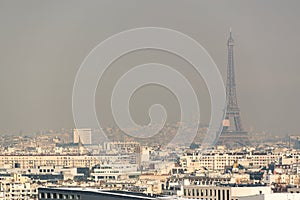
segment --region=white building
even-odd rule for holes
[[[186,185],[182,187],[183,195],[184,198],[195,199],[204,199],[225,200],[239,200],[241,196],[242,197],[252,195],[267,194],[271,194],[271,187],[267,186],[222,186],[202,185]]]
[[[243,197],[241,197],[237,200],[299,200],[300,198],[300,194],[290,193],[274,193],[272,194],[268,194],[254,195]]]
[[[92,144],[92,129],[88,128],[84,129],[74,129],[73,132],[73,143],[77,143],[81,142],[83,144]]]
[[[243,152],[225,151],[221,151],[213,150],[205,153],[197,152],[187,153],[180,157],[180,162],[182,167],[186,168],[188,172],[193,172],[204,167],[210,170],[224,170],[226,166],[232,166],[236,161],[245,167],[252,168],[261,168],[271,163],[279,163],[280,159],[281,159],[288,163],[297,163],[298,159],[296,158],[285,160],[285,156],[280,154],[265,153],[257,152]]]
[[[10,176],[1,176],[0,179],[0,199],[3,200],[27,200],[35,198],[37,195],[36,185],[31,184],[29,179],[30,178],[21,176],[21,174],[14,174]]]
[[[114,165],[102,165],[97,168],[95,168],[91,174],[92,178],[96,181],[103,180],[117,180],[121,178],[121,176],[125,176],[126,178],[130,178],[130,176],[134,176],[134,177],[140,174],[140,173],[141,172],[137,171],[138,165],[134,164],[116,164]]]

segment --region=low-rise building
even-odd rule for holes
[[[14,174],[10,175],[4,175],[0,176],[0,199],[7,200],[25,200],[34,199],[37,195],[37,185],[31,183],[31,180],[27,177],[25,177],[20,174]]]
[[[273,194],[268,194],[252,195],[247,196],[243,197],[239,197],[238,200],[280,200],[299,200],[300,198],[300,194],[283,193],[271,193]]]
[[[187,185],[182,187],[182,195],[184,198],[195,199],[202,199],[223,200],[236,200],[244,196],[263,194],[270,194],[271,192],[271,187],[267,186],[255,185],[225,185],[219,186],[191,185]]]

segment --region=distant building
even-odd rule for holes
[[[120,164],[118,165],[116,164],[112,165],[104,165],[98,166],[94,168],[92,173],[91,174],[92,178],[96,181],[105,180],[116,180],[120,178],[122,176],[126,176],[126,179],[135,178],[139,175],[141,174],[139,173],[141,172],[137,171],[138,165],[134,164]]]
[[[84,129],[74,129],[73,132],[73,143],[77,143],[81,142],[83,144],[92,144],[92,129],[88,128]]]
[[[18,155],[0,156],[0,168],[4,168],[6,169],[11,168],[15,168],[16,164],[20,169],[29,168],[35,168],[38,166],[51,166],[59,167],[57,166],[66,167],[92,167],[98,164],[103,163],[119,163],[122,161],[123,163],[138,164],[138,159],[139,159],[137,154],[126,154],[120,155],[116,154],[102,155],[69,155],[34,155],[26,156]]]
[[[300,137],[298,136],[289,136],[289,147],[292,148],[296,149],[300,149]]]
[[[38,166],[52,166],[59,167],[57,166],[68,167],[91,167],[100,163],[100,159],[102,159],[101,157],[97,156],[89,156],[85,155],[79,156],[71,155],[67,156],[63,155],[42,155],[26,156],[16,155],[12,155],[10,156],[0,156],[0,167],[13,168],[14,168],[17,162],[19,164],[19,168],[23,169],[24,168],[35,168]],[[105,157],[104,155],[103,159],[107,159],[110,158],[112,159],[112,156],[108,157],[110,156]]]

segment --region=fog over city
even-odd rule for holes
[[[223,0],[207,1],[131,1],[62,1],[58,3],[54,1],[32,1],[0,1],[0,92],[1,96],[0,111],[0,133],[17,133],[21,130],[25,133],[31,133],[40,130],[67,128],[74,128],[72,112],[72,91],[76,74],[83,60],[94,47],[112,35],[130,29],[140,27],[162,27],[177,30],[195,39],[208,51],[226,80],[227,60],[227,42],[230,26],[235,42],[234,53],[238,101],[244,128],[248,131],[264,131],[274,134],[286,134],[299,135],[300,69],[299,61],[300,43],[300,1],[295,0],[283,1],[276,0],[254,1]],[[166,64],[175,68],[187,77],[197,92],[201,109],[201,124],[207,124],[210,117],[210,99],[204,82],[199,75],[195,74],[190,65],[180,58],[166,52],[154,50],[142,50],[125,55],[113,63],[100,83],[96,95],[96,107],[99,120],[108,126],[113,124],[110,106],[110,98],[112,89],[117,80],[132,67],[145,63],[154,62]],[[161,103],[167,109],[169,122],[179,120],[179,106],[174,95],[166,89],[155,85],[149,85],[137,90],[130,103],[131,113],[136,122],[143,124],[149,122],[148,109],[153,103]]]

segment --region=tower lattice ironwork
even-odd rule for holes
[[[228,61],[227,72],[226,95],[227,106],[226,109],[225,118],[223,121],[223,127],[221,135],[218,144],[222,145],[231,146],[245,146],[250,144],[247,132],[243,130],[241,121],[240,110],[238,104],[236,92],[235,72],[234,69],[234,42],[231,31],[230,29],[230,34],[227,42],[228,52]]]

